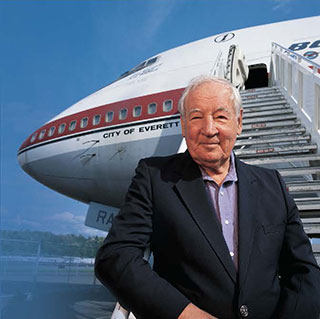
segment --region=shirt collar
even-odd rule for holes
[[[223,182],[224,183],[229,181],[230,182],[235,182],[238,180],[236,168],[235,163],[235,157],[233,152],[231,152],[230,159],[230,164],[228,173],[225,178]],[[214,181],[207,173],[205,169],[200,166],[198,167],[200,168],[203,180],[208,181]]]

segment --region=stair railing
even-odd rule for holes
[[[305,57],[276,43],[272,43],[272,48],[270,74],[271,86],[277,85],[283,92],[292,106],[300,113],[302,122],[311,132],[313,138],[320,146],[320,65]]]

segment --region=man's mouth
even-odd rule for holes
[[[205,145],[210,145],[208,146],[213,145],[217,145],[220,143],[218,142],[204,142],[200,144]]]

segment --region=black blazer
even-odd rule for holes
[[[186,305],[191,302],[220,319],[248,317],[255,319],[263,318],[320,319],[320,271],[313,256],[309,240],[303,230],[298,211],[281,178],[276,171],[247,165],[236,159],[238,179],[239,247],[239,269],[237,273],[231,258],[222,233],[221,227],[208,197],[199,167],[187,153],[166,157],[160,157],[141,160],[136,170],[136,174],[128,191],[125,202],[96,258],[95,271],[98,278],[102,283],[109,287],[122,305],[133,312],[138,318],[149,319],[172,319],[177,318]],[[143,257],[144,250],[150,246],[154,256],[153,271]]]

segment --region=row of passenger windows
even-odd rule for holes
[[[165,100],[162,107],[163,112],[170,112],[173,108],[173,104],[172,100]],[[119,110],[118,115],[118,120],[125,120],[128,115],[128,108],[124,108]],[[133,112],[132,114],[134,118],[140,117],[142,114],[142,106],[138,105],[133,108]],[[157,103],[150,103],[148,106],[148,114],[155,114],[157,111]],[[105,122],[108,123],[112,122],[114,119],[114,111],[108,111],[105,116]],[[92,124],[95,126],[101,123],[101,114],[95,114],[92,120]],[[89,117],[83,117],[80,122],[80,128],[84,128],[88,126],[89,121]],[[78,122],[74,120],[70,122],[68,129],[71,131],[75,130]],[[62,134],[66,128],[66,123],[61,123],[58,128],[58,134]],[[52,137],[57,127],[53,126],[47,131],[47,137]],[[40,140],[44,138],[46,134],[46,128],[39,133],[38,139]],[[37,137],[37,132],[31,136],[30,142],[34,142]]]

